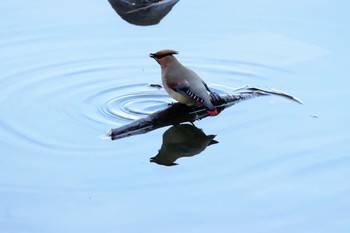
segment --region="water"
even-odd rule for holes
[[[201,1],[200,7],[196,1],[180,1],[158,26],[138,27],[127,23],[117,16],[107,1],[61,1],[55,3],[37,0],[29,2],[1,1],[0,6],[1,111],[0,154],[0,228],[2,232],[214,232],[348,232],[350,228],[349,164],[349,83],[348,52],[349,30],[348,1],[311,1],[249,1],[244,3],[233,1]],[[225,93],[243,85],[272,88],[285,91],[303,100],[305,104],[299,105],[277,97],[266,97],[245,101],[226,110],[217,117],[205,119],[194,124],[206,134],[215,134],[218,144],[211,145],[198,155],[177,160],[179,165],[168,167],[150,163],[149,159],[157,154],[162,144],[162,135],[169,127],[146,134],[113,141],[104,138],[108,130],[125,124],[166,106],[171,100],[163,90],[148,86],[152,83],[160,83],[160,68],[147,54],[169,47],[179,51],[178,59],[195,70],[216,90]]]

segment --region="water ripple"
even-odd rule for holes
[[[100,123],[114,123],[122,121],[129,121],[134,120],[147,115],[162,108],[171,102],[170,97],[163,91],[144,83],[145,84],[137,84],[120,86],[113,88],[101,91],[92,96],[86,99],[86,104],[92,104],[101,100],[105,102],[100,105],[97,110],[98,115],[94,116],[97,117],[101,116],[104,120]],[[99,121],[96,118],[95,121]]]

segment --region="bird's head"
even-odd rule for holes
[[[167,49],[165,50],[161,50],[155,53],[150,53],[150,57],[155,59],[160,65],[164,64],[165,62],[169,60],[170,57],[173,57],[173,54],[178,54],[178,52],[174,50]]]

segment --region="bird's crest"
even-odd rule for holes
[[[178,52],[174,50],[168,49],[164,50],[161,50],[155,53],[151,53],[150,56],[151,57],[156,59],[160,59],[164,57],[169,55],[178,54]]]

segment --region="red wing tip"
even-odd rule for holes
[[[207,110],[208,114],[211,115],[217,115],[218,113],[217,109],[213,109],[215,110],[210,111],[212,110]]]
[[[172,88],[172,87],[176,87],[177,85],[177,83],[175,82],[167,82],[167,85]]]

